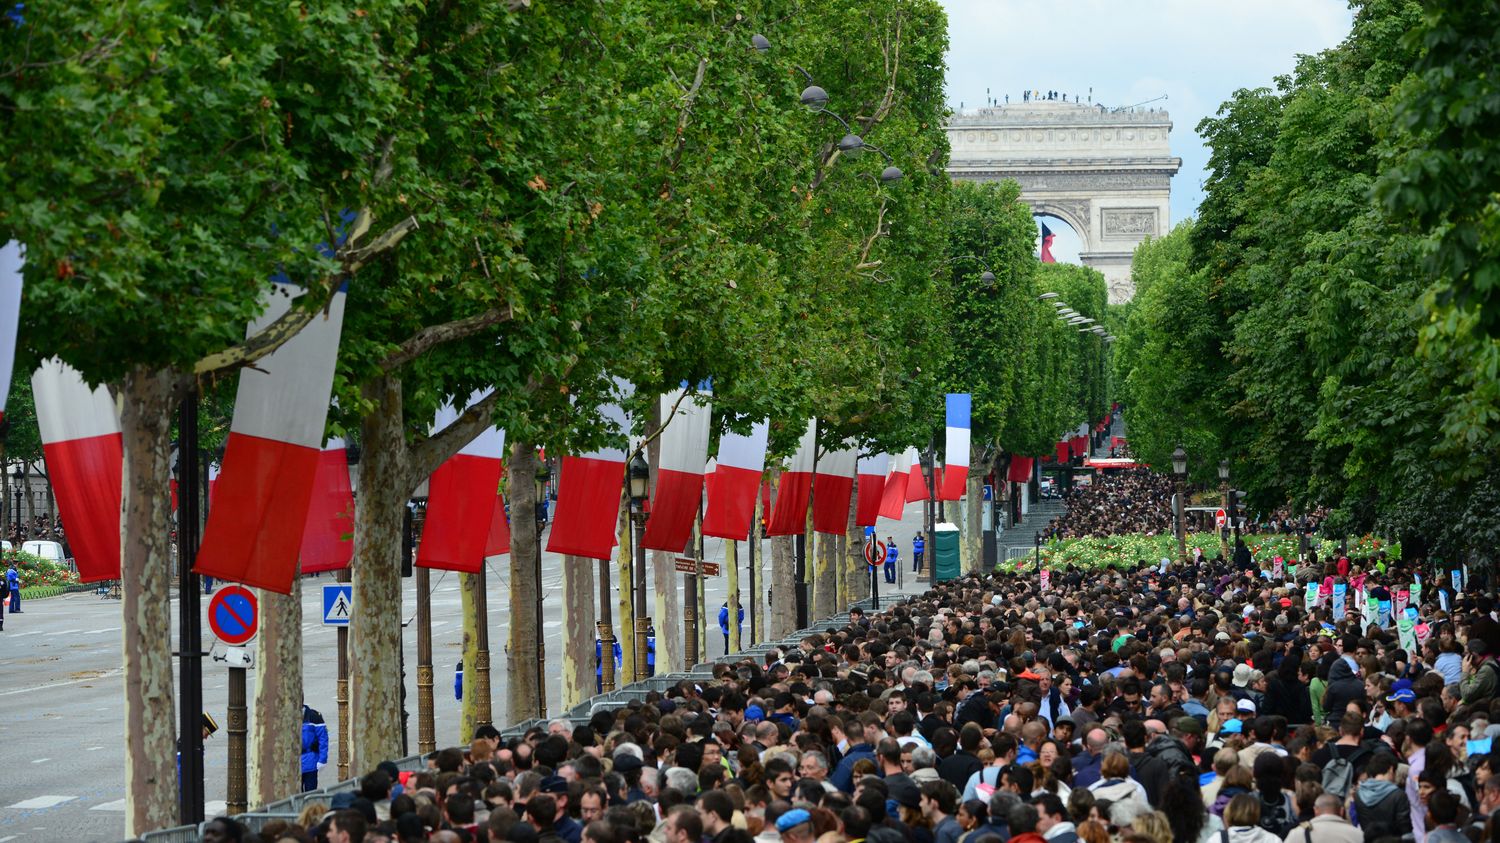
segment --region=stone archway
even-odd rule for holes
[[[1170,225],[1170,179],[1180,168],[1182,159],[1171,156],[1169,144],[1171,121],[1166,111],[1154,109],[1111,111],[1095,105],[1056,101],[1041,101],[991,107],[953,115],[947,128],[951,150],[948,171],[953,179],[984,181],[1016,180],[1022,188],[1021,197],[1035,213],[1056,216],[1072,227],[1082,240],[1081,261],[1105,275],[1112,304],[1131,299],[1130,266],[1134,248],[1147,238],[1164,236]]]

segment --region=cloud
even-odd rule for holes
[[[1022,89],[1055,90],[1092,99],[1110,106],[1129,105],[1167,95],[1152,107],[1164,107],[1173,119],[1172,150],[1183,159],[1182,169],[1174,179],[1171,218],[1176,221],[1192,214],[1201,200],[1208,151],[1193,129],[1241,87],[1273,86],[1275,76],[1292,72],[1298,54],[1311,54],[1337,45],[1351,30],[1352,12],[1343,0],[1158,0],[1154,2],[1121,2],[1117,0],[1069,0],[1049,3],[1038,0],[942,0],[949,17],[950,52],[948,56],[947,97],[953,109],[983,107],[987,94],[1002,103],[1007,94],[1018,101]]]

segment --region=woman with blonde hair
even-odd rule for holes
[[[1148,811],[1139,814],[1132,820],[1129,826],[1129,831],[1134,834],[1142,835],[1155,843],[1174,843],[1173,831],[1166,816],[1159,811]]]
[[[1253,794],[1242,793],[1230,799],[1223,812],[1223,819],[1227,829],[1229,843],[1280,843],[1280,838],[1260,827],[1261,811],[1260,799]]]

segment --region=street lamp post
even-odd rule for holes
[[[1230,502],[1229,480],[1230,470],[1227,459],[1220,462],[1218,468],[1218,474],[1220,482],[1221,496],[1221,501],[1226,514],[1226,523],[1224,527],[1220,528],[1221,552],[1226,561],[1232,558],[1228,539],[1229,535],[1229,524],[1232,517],[1230,513],[1232,509]]]
[[[645,549],[641,542],[644,533],[645,517],[644,504],[649,494],[650,478],[649,464],[640,453],[636,453],[628,465],[630,510],[634,548],[633,584],[634,648],[634,681],[641,681],[647,678],[647,642],[651,619],[645,615],[646,608]],[[612,658],[612,654],[605,654],[605,658]]]
[[[1040,572],[1040,549],[1042,541],[1042,537],[1040,531],[1036,531],[1034,543],[1035,545],[1035,560],[1038,572]]]
[[[1179,562],[1186,564],[1187,560],[1185,533],[1185,481],[1187,473],[1187,455],[1183,446],[1179,443],[1171,456],[1173,473],[1175,481],[1175,515],[1177,539],[1179,552]]]
[[[536,537],[534,559],[534,573],[536,585],[536,603],[535,644],[537,652],[537,705],[538,717],[544,720],[547,716],[546,695],[545,646],[543,629],[542,548],[541,536],[546,523],[546,503],[545,498],[547,482],[550,478],[550,471],[544,461],[535,474],[536,500]]]

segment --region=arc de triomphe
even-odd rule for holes
[[[1170,179],[1181,167],[1181,159],[1171,155],[1169,145],[1171,122],[1167,111],[1152,109],[1109,111],[1097,105],[1057,101],[1041,101],[990,107],[953,115],[947,128],[951,151],[948,173],[952,178],[978,181],[1015,180],[1021,185],[1021,197],[1036,213],[1058,217],[1068,223],[1082,239],[1081,262],[1100,271],[1106,277],[1111,303],[1127,301],[1134,294],[1129,275],[1133,251],[1146,237],[1161,237],[1169,230]]]

